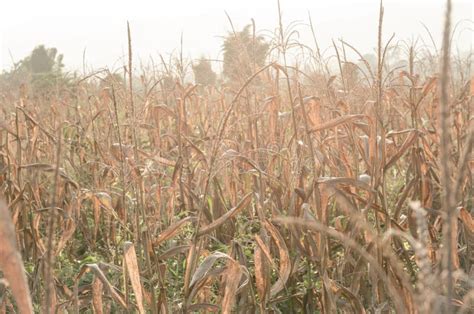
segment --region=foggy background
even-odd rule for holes
[[[222,37],[230,31],[231,27],[225,12],[229,13],[236,30],[240,30],[254,19],[260,35],[273,33],[278,24],[278,9],[276,0],[204,1],[94,1],[3,1],[0,16],[0,70],[9,70],[11,66],[29,54],[36,45],[43,44],[47,47],[55,47],[63,54],[66,70],[88,70],[107,66],[112,69],[120,68],[125,62],[127,47],[126,20],[131,24],[134,62],[148,63],[151,58],[159,61],[159,56],[179,51],[181,34],[183,34],[183,47],[184,57],[197,58],[203,56],[214,59],[221,59]],[[294,20],[308,25],[308,11],[311,15],[321,49],[331,46],[331,39],[343,38],[364,53],[372,53],[375,46],[378,20],[379,1],[343,0],[322,1],[296,0],[280,0],[285,27]],[[429,29],[438,47],[440,47],[445,0],[385,0],[384,41],[394,32],[397,39],[411,41],[421,37],[425,43],[431,45],[430,39],[422,23]],[[473,25],[472,20],[473,10],[472,1],[453,1],[453,21],[471,20],[460,23],[455,42],[457,50],[468,51],[472,48]],[[314,46],[309,26],[299,25],[299,41]]]

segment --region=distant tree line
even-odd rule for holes
[[[213,69],[211,60],[203,56],[191,64],[195,83],[204,86],[213,86],[220,82],[239,85],[265,64],[269,51],[270,45],[263,37],[255,35],[250,25],[246,25],[241,31],[234,31],[229,33],[224,37],[222,47],[223,56],[222,65],[222,76],[218,75]],[[48,48],[43,45],[39,45],[27,56],[14,64],[13,68],[0,74],[0,86],[19,86],[26,83],[35,91],[46,91],[59,84],[68,83],[64,72],[63,55],[55,48]],[[361,63],[344,62],[342,70],[345,85],[349,90],[359,82],[361,71],[366,71],[366,65]],[[173,74],[168,71],[163,78],[163,85],[173,87],[175,79]],[[374,54],[367,54],[363,56],[370,68],[375,69],[377,60]],[[392,56],[391,63],[400,66],[399,51]],[[122,79],[118,74],[114,81],[121,83]],[[323,73],[312,73],[317,79]]]
[[[251,32],[251,28],[248,24],[242,31],[229,33],[224,39],[223,46],[223,79],[228,82],[234,82],[238,83],[242,80],[246,79],[260,67],[264,65],[270,45],[260,36],[254,36]],[[202,56],[193,67],[195,82],[202,85],[214,85],[216,82],[217,75],[212,69],[211,62]]]
[[[46,91],[58,84],[66,83],[66,79],[63,73],[64,64],[63,63],[63,55],[58,53],[57,48],[47,48],[43,45],[36,46],[29,55],[18,62],[16,62],[11,70],[3,72],[0,76],[0,83],[4,86],[19,86],[27,84],[36,91]]]

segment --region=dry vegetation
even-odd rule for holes
[[[474,220],[472,216],[472,110],[474,89],[465,68],[448,64],[447,41],[440,52],[402,43],[406,67],[391,69],[384,58],[394,44],[379,37],[377,66],[373,69],[366,60],[359,66],[346,61],[346,52],[355,50],[348,42],[335,42],[329,58],[324,58],[317,49],[296,43],[293,30],[280,24],[272,40],[266,66],[258,68],[248,59],[253,73],[219,86],[197,86],[183,83],[186,67],[182,58],[165,70],[132,71],[132,44],[124,80],[100,71],[47,94],[35,94],[26,89],[2,90],[0,137],[0,188],[6,205],[0,206],[0,266],[4,278],[0,283],[0,312],[110,312],[169,313],[182,312],[383,313],[473,312]],[[290,55],[297,55],[298,63],[290,62]],[[334,69],[329,66],[330,60],[338,62]],[[381,7],[380,34],[384,14]],[[352,76],[347,69],[360,73]]]

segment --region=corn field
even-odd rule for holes
[[[115,76],[108,70],[95,71],[45,93],[33,93],[29,86],[0,90],[0,242],[0,313],[460,313],[474,312],[474,237],[472,160],[474,87],[469,56],[465,61],[450,52],[450,6],[448,2],[443,46],[437,50],[383,38],[383,6],[380,10],[376,65],[372,66],[350,42],[337,39],[324,55],[315,41],[311,48],[296,41],[292,27],[280,23],[271,39],[266,63],[259,67],[244,55],[239,57],[252,74],[236,73],[234,81],[205,86],[188,83],[189,62],[179,56],[170,64],[144,69],[133,63],[133,23],[128,27],[128,54],[126,64]],[[402,46],[404,67],[393,67],[386,59],[395,45]],[[357,65],[346,58],[350,52],[362,60]]]

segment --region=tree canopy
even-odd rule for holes
[[[214,85],[216,81],[216,74],[213,70],[211,64],[211,62],[202,57],[196,64],[192,66],[193,71],[195,79],[196,84],[207,85]]]
[[[35,48],[32,52],[30,58],[30,68],[33,73],[45,73],[55,71],[60,71],[63,66],[62,61],[64,56],[61,54],[58,55],[58,52],[56,48],[50,48],[46,49],[43,44]]]
[[[2,85],[9,86],[12,88],[27,83],[35,90],[47,91],[51,87],[56,85],[60,82],[65,82],[67,81],[62,72],[64,66],[63,61],[63,55],[58,53],[57,48],[48,48],[43,45],[39,45],[34,48],[30,54],[15,64],[12,70],[4,73],[0,76],[0,82]]]
[[[40,46],[35,47],[29,56],[26,57],[18,63],[17,62],[16,68],[26,70],[32,74],[42,74],[55,72],[59,74],[64,66],[62,62],[63,60],[63,54],[58,54],[58,50],[55,48],[47,48],[43,45],[38,45]]]
[[[241,78],[246,78],[252,74],[256,69],[264,65],[267,54],[270,45],[260,36],[255,36],[251,32],[251,25],[246,25],[241,32],[230,33],[225,37],[223,45],[224,57],[223,75],[229,80],[238,80]]]

